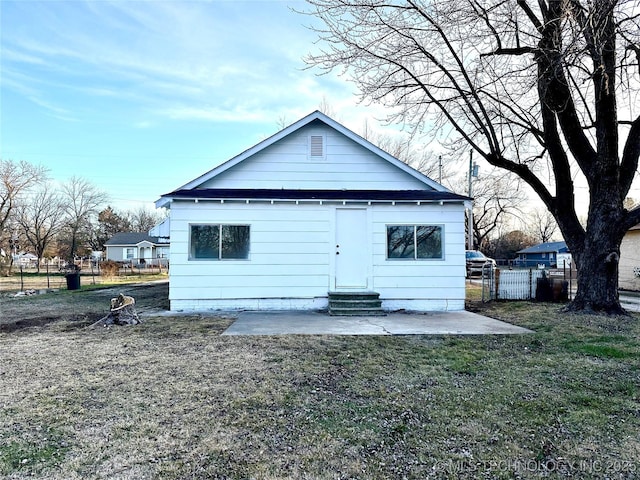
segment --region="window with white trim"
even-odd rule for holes
[[[123,259],[132,259],[134,258],[135,250],[134,248],[133,248],[128,247],[124,248],[124,254]]]
[[[439,225],[387,225],[387,259],[392,260],[410,260],[433,259],[444,259],[442,239],[443,227]]]
[[[238,259],[245,260],[249,258],[250,236],[250,225],[202,224],[190,226],[189,255],[189,260],[215,260]]]

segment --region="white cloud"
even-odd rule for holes
[[[180,107],[173,107],[157,112],[164,116],[176,120],[201,120],[217,122],[262,122],[274,119],[269,117],[265,113],[256,110],[236,109],[223,109],[211,107],[212,108],[202,107],[202,108],[186,106]]]
[[[42,93],[49,87],[73,91],[89,100],[94,97],[108,97],[128,102],[131,108],[154,112],[172,119],[190,119],[236,121],[241,117],[245,120],[256,121],[274,110],[290,109],[294,105],[317,105],[322,95],[333,97],[337,90],[340,97],[350,96],[346,84],[333,82],[329,77],[318,78],[310,71],[302,71],[304,65],[301,59],[311,45],[314,35],[301,25],[304,19],[289,10],[284,2],[48,2],[11,12],[11,16],[22,16],[30,22],[26,27],[5,29],[4,35],[14,53],[2,61],[23,74],[24,83]],[[4,86],[14,88],[16,84],[3,81]],[[216,105],[213,109],[202,105]]]
[[[68,110],[58,106],[48,101],[42,99],[36,96],[29,96],[28,99],[33,103],[47,110],[49,114],[61,120],[66,121],[75,122],[79,119]]]

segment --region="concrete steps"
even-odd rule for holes
[[[329,306],[329,314],[336,316],[385,316],[386,314],[382,308],[382,300],[379,299],[379,293],[375,292],[328,292]]]

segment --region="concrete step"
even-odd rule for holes
[[[358,308],[333,308],[329,307],[329,315],[334,316],[387,316],[386,312],[380,308],[379,309],[373,308],[374,309]]]
[[[367,292],[328,292],[329,306],[329,314],[336,316],[384,316],[386,314],[382,308],[382,300],[379,299],[379,293],[367,291]]]
[[[346,299],[360,300],[371,299],[378,299],[380,294],[376,292],[366,291],[360,292],[328,292],[329,299],[343,300]]]
[[[372,309],[381,308],[382,300],[378,299],[366,300],[341,300],[329,299],[329,304],[330,308],[367,308]]]

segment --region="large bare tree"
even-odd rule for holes
[[[544,243],[552,241],[558,227],[554,217],[549,211],[538,208],[532,211],[529,215],[527,220],[528,228],[528,233],[536,239],[539,243]]]
[[[147,232],[163,220],[166,216],[163,211],[156,210],[152,210],[141,205],[139,208],[129,211],[127,217],[130,222],[132,231],[139,232]]]
[[[12,262],[8,244],[15,233],[9,228],[10,224],[15,223],[15,217],[16,209],[24,199],[26,192],[31,188],[46,178],[47,171],[44,167],[34,165],[24,161],[18,162],[0,159],[0,251],[5,252],[0,257],[0,271],[4,266],[4,258],[7,262],[6,266],[10,269]]]
[[[308,0],[311,14],[323,21],[316,28],[324,50],[307,58],[308,63],[328,70],[338,69],[350,75],[358,85],[363,98],[390,106],[390,119],[449,139],[448,146],[457,151],[470,148],[491,164],[519,175],[536,193],[554,216],[578,267],[578,291],[569,308],[576,311],[622,313],[618,295],[618,263],[621,239],[629,227],[640,222],[640,209],[626,210],[623,204],[636,173],[640,151],[640,125],[638,93],[640,82],[640,0],[455,0],[386,2],[374,0]],[[588,186],[588,208],[586,228],[577,218],[574,179],[584,178]]]
[[[491,238],[495,237],[501,226],[522,215],[522,208],[527,199],[526,195],[521,186],[518,178],[498,171],[483,176],[473,181],[473,189],[472,194],[474,198],[473,205],[473,242],[475,247],[483,250]]]
[[[89,243],[90,233],[93,217],[98,214],[99,209],[107,200],[107,195],[87,180],[79,177],[74,176],[62,185],[60,190],[62,199],[65,222],[66,253],[68,260],[72,265],[81,240],[83,240]]]
[[[43,184],[39,190],[33,192],[31,199],[22,203],[17,209],[16,214],[16,218],[27,241],[38,258],[37,267],[39,273],[40,269],[40,261],[62,227],[63,205],[60,196],[47,184]]]

